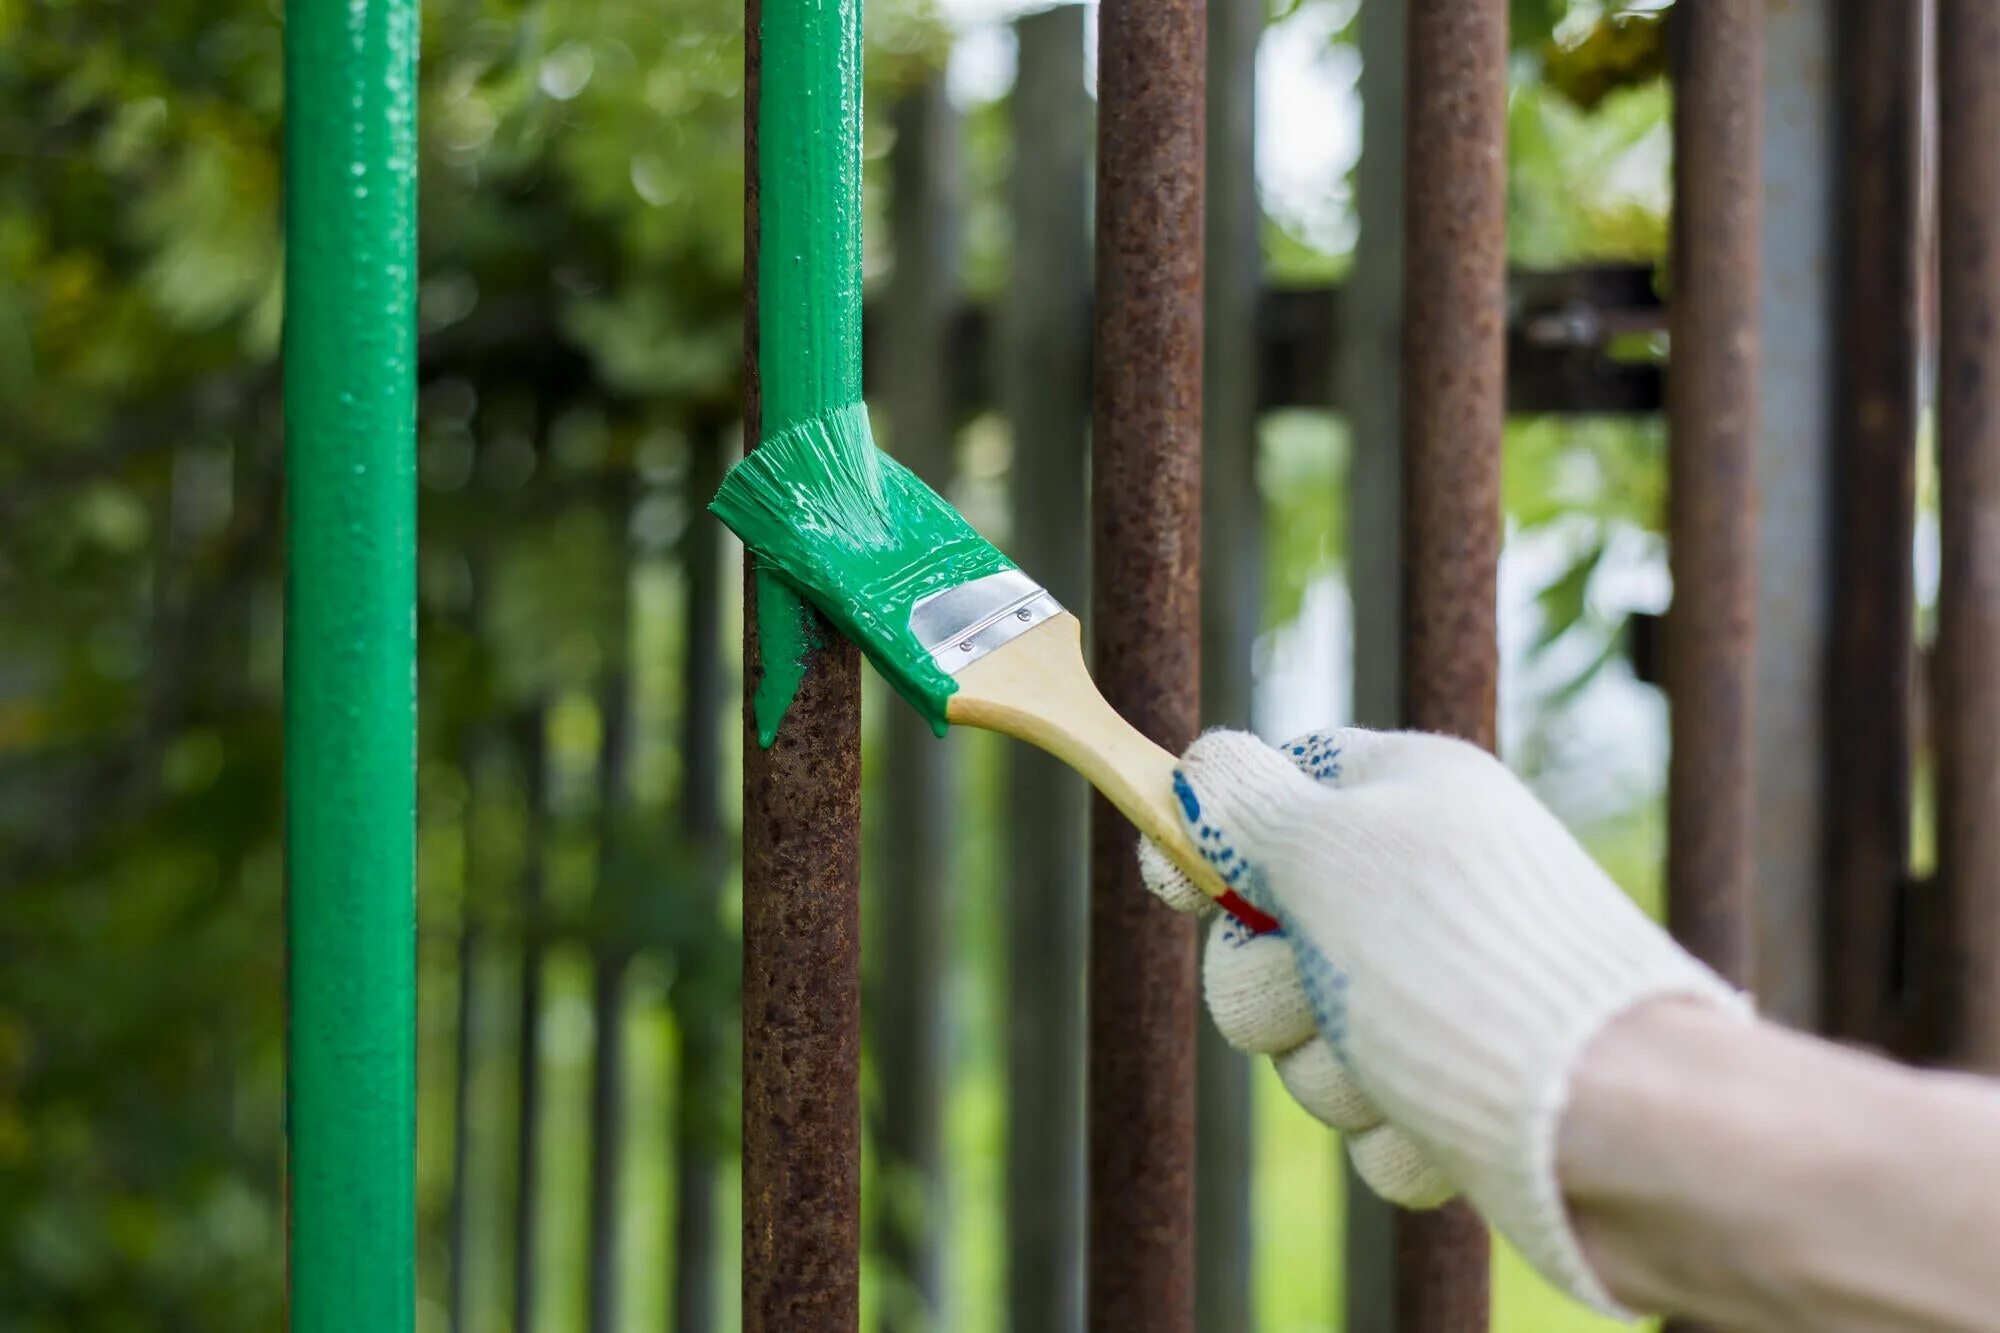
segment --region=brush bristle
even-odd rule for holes
[[[865,651],[885,677],[944,734],[945,705],[955,686],[909,629],[909,612],[917,600],[930,593],[1015,567],[1002,553],[981,537],[946,500],[873,444],[865,405],[855,404],[795,425],[763,442],[728,472],[710,508],[754,553],[761,565],[794,587]]]

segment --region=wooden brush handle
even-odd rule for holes
[[[1079,621],[1063,611],[961,670],[955,677],[958,688],[947,704],[947,721],[1011,735],[1045,750],[1085,777],[1140,831],[1158,843],[1200,889],[1256,931],[1274,929],[1277,923],[1242,900],[1198,851],[1186,831],[1172,782],[1177,759],[1131,726],[1102,697],[1088,673],[1081,650]]]

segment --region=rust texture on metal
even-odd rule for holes
[[[1406,726],[1451,733],[1493,749],[1497,693],[1497,574],[1501,532],[1500,467],[1505,404],[1505,112],[1508,29],[1506,0],[1410,0],[1407,36],[1403,385],[1403,522],[1402,713]],[[1461,1202],[1430,1214],[1399,1214],[1394,1221],[1396,1327],[1433,1333],[1486,1329],[1489,1310],[1487,1237],[1482,1222]]]
[[[1912,559],[1918,395],[1917,329],[1921,4],[1840,4],[1838,21],[1837,370],[1834,392],[1833,562],[1827,667],[1822,1027],[1835,1036],[1867,1042],[1886,1041],[1897,997],[1891,993],[1897,937],[1897,897],[1906,875],[1910,845],[1911,712],[1914,606]]]
[[[2000,10],[1989,1],[1937,0],[1940,261],[1939,482],[1942,542],[1935,669],[1939,876],[1953,951],[1946,969],[1945,1053],[1954,1061],[1988,1073],[2000,1073],[2000,818],[2000,590],[2000,408],[1993,397],[2000,382],[2000,82]]]
[[[1100,11],[1092,515],[1092,637],[1096,678],[1112,705],[1153,740],[1178,753],[1195,735],[1198,707],[1199,571],[1205,18],[1201,0],[1106,0]],[[1172,1333],[1192,1328],[1196,956],[1194,923],[1153,901],[1138,877],[1135,831],[1100,797],[1093,797],[1090,856],[1087,1291],[1088,1327]]]
[[[1402,720],[1407,727],[1451,733],[1492,750],[1500,665],[1497,604],[1500,575],[1500,437],[1506,406],[1506,1],[1411,0],[1404,177],[1404,318],[1402,416],[1404,597],[1402,601]],[[1396,1313],[1399,1327],[1439,1333],[1487,1327],[1486,1230],[1463,1202],[1444,1210],[1396,1218]]]
[[[1677,8],[1673,25],[1675,86],[1674,245],[1668,386],[1670,558],[1676,592],[1665,637],[1664,679],[1671,708],[1667,867],[1669,924],[1682,943],[1733,981],[1746,984],[1753,952],[1753,730],[1756,508],[1760,161],[1763,0],[1710,0]]]
[[[755,628],[755,580],[746,576],[743,813],[743,1008],[742,1323],[747,1333],[853,1329],[859,1320],[860,1060],[859,877],[859,656],[851,643],[824,627],[795,701],[770,749],[758,748],[750,701],[762,669]],[[745,440],[759,438],[761,386],[757,370],[757,108],[760,82],[760,0],[747,0],[745,88]]]
[[[1496,598],[1501,519],[1499,482],[1504,403],[1506,5],[1498,0],[1414,0],[1409,10],[1403,425],[1406,482],[1403,719],[1414,727],[1445,731],[1493,748],[1497,677]]]

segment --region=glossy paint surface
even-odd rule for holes
[[[288,534],[285,693],[286,852],[288,880],[288,1122],[290,1327],[300,1333],[410,1330],[414,1316],[414,1087],[415,515],[414,440],[417,6],[410,0],[292,0],[286,7],[286,310],[284,353]]]
[[[865,407],[857,403],[822,418],[807,419],[768,439],[728,473],[711,508],[756,554],[762,568],[802,593],[863,650],[901,695],[923,714],[937,734],[944,735],[946,703],[956,687],[910,629],[910,610],[921,597],[1015,566],[977,533],[953,507],[910,471],[873,445]],[[760,709],[759,741],[767,747],[775,738],[775,718],[767,731]]]
[[[855,0],[789,0],[766,6],[762,16],[758,151],[759,195],[759,345],[764,439],[776,438],[798,424],[861,401],[862,260],[861,243],[861,15]],[[761,743],[768,747],[797,692],[817,642],[816,627],[795,592],[759,571],[756,622],[762,645],[763,673],[752,700]]]

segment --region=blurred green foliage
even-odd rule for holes
[[[0,1326],[11,1330],[277,1327],[281,1288],[282,890],[279,790],[280,585],[281,17],[274,3],[0,3],[0,879]],[[697,498],[681,494],[691,447],[725,448],[738,392],[742,113],[740,8],[715,0],[670,5],[435,0],[425,6],[422,80],[421,603],[426,962],[467,912],[494,938],[618,939],[662,959],[669,1003],[733,1012],[733,944],[691,880],[716,873],[670,836],[662,780],[632,810],[592,816],[592,759],[553,729],[554,810],[582,828],[592,886],[528,917],[517,908],[525,823],[518,718],[599,691],[624,658],[634,562],[668,566]],[[475,800],[482,835],[462,886],[439,883],[436,835]],[[913,19],[881,29],[907,55],[928,31]],[[426,969],[427,998],[450,973]]]

